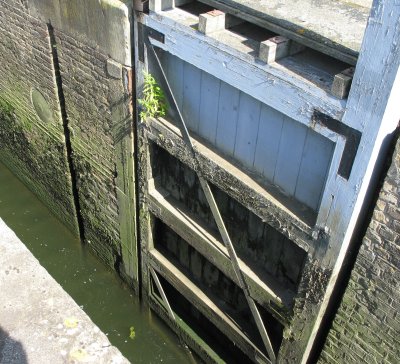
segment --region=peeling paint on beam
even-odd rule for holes
[[[145,25],[165,35],[165,43],[150,39],[153,45],[166,51],[205,71],[231,85],[239,89],[265,104],[278,110],[291,118],[308,126],[315,108],[340,121],[347,101],[337,99],[318,87],[307,84],[299,79],[289,76],[284,72],[267,64],[255,62],[253,57],[251,61],[242,53],[214,39],[205,36],[164,16],[153,14],[149,16],[144,15]]]

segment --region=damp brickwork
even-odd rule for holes
[[[57,91],[49,36],[46,24],[31,17],[20,1],[0,0],[0,120],[0,158],[18,177],[26,183],[72,231],[78,234],[78,229],[68,165],[62,120]]]
[[[84,4],[71,2],[25,2],[0,0],[0,111],[1,120],[0,137],[0,157],[50,208],[53,212],[90,246],[108,265],[117,271],[136,289],[138,268],[136,249],[132,116],[132,71],[130,65],[129,37],[130,29],[128,8],[121,2],[89,1]],[[76,5],[89,9],[93,16],[90,20],[78,16],[80,12]],[[110,43],[109,39],[126,39],[120,44]]]
[[[400,355],[400,318],[399,314],[400,298],[400,175],[400,140],[399,140],[387,175],[384,182],[378,199],[366,234],[364,238],[353,269],[350,280],[323,349],[319,363],[376,363],[393,364],[398,363]]]
[[[74,151],[73,160],[77,176],[77,184],[81,205],[81,213],[83,220],[86,241],[91,244],[103,259],[109,263],[115,254],[110,255],[110,251],[116,248],[119,237],[118,228],[118,205],[115,193],[115,181],[116,169],[113,158],[114,150],[114,144],[109,132],[112,126],[108,97],[109,90],[107,76],[105,72],[107,58],[89,47],[62,32],[56,31],[55,34],[58,53],[66,107],[71,133],[71,143]]]
[[[137,267],[134,251],[135,232],[133,227],[134,221],[134,197],[130,192],[133,188],[132,117],[130,109],[131,96],[129,89],[131,70],[107,57],[107,55],[78,35],[73,36],[55,28],[55,39],[58,55],[66,110],[71,134],[72,158],[77,180],[77,187],[86,242],[94,249],[99,257],[129,280],[134,278]],[[124,218],[121,214],[128,214],[131,226],[124,226]]]

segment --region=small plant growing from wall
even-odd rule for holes
[[[136,336],[135,329],[132,325],[130,328],[130,332],[129,337],[130,339],[134,340]]]
[[[165,116],[167,109],[167,105],[164,93],[157,83],[153,76],[149,73],[145,72],[144,75],[144,79],[143,98],[138,100],[139,104],[142,106],[142,110],[139,115],[141,120],[144,121],[150,117],[156,118],[161,116]]]

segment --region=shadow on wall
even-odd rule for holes
[[[26,354],[22,344],[18,341],[14,340],[9,334],[0,327],[0,364],[28,364],[28,362]]]

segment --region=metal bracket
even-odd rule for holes
[[[345,146],[338,170],[338,174],[344,178],[349,179],[350,175],[359,146],[361,138],[361,132],[319,111],[315,110],[312,116],[312,123],[318,123],[337,133],[341,135],[346,138]]]
[[[164,34],[146,26],[146,25],[142,23],[138,23],[138,41],[139,45],[138,50],[138,57],[141,62],[144,62],[144,53],[145,39],[151,38],[161,43],[165,43],[165,36]]]

